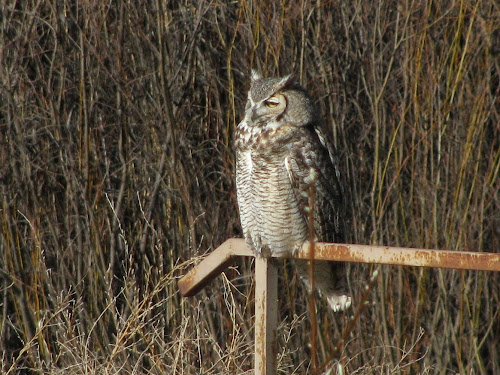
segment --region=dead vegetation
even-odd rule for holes
[[[295,73],[317,100],[345,166],[352,242],[496,252],[499,246],[500,94],[500,11],[495,1],[299,1],[283,2],[160,1],[86,2],[29,0],[4,2],[0,7],[0,183],[2,192],[0,251],[0,362],[3,373],[62,374],[251,374],[253,363],[251,263],[242,262],[195,298],[180,299],[175,280],[202,255],[230,237],[241,236],[235,199],[232,137],[243,110],[250,67],[269,75]],[[498,273],[468,272],[383,267],[370,299],[373,303],[358,320],[340,354],[325,365],[336,373],[340,363],[348,374],[500,374],[500,282]],[[309,324],[306,294],[286,266],[287,286],[282,288],[279,367],[282,373],[304,374],[310,367]],[[334,315],[318,304],[318,362],[324,365],[350,317]],[[372,267],[355,265],[349,269],[355,303],[359,304]]]

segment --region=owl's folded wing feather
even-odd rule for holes
[[[306,221],[309,222],[307,208],[310,204],[311,185],[314,180],[314,197],[315,202],[314,209],[314,230],[318,241],[331,242],[346,242],[344,219],[344,194],[336,158],[333,150],[320,131],[316,128],[311,129],[303,129],[308,132],[302,136],[302,147],[294,147],[285,161],[289,177],[296,196],[300,204],[301,210]]]

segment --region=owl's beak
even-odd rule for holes
[[[254,107],[251,112],[251,121],[255,121],[257,119],[261,116],[258,112],[258,108],[256,108]]]

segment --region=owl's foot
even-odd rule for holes
[[[351,305],[351,297],[347,295],[342,295],[332,294],[327,297],[327,300],[330,307],[334,312],[338,312],[343,311],[350,307]]]

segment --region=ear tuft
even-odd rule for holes
[[[254,69],[252,69],[251,72],[251,78],[252,82],[256,81],[262,78],[262,77],[258,71]]]
[[[279,86],[283,87],[288,85],[294,82],[295,80],[293,74],[289,74],[281,79],[279,83]]]

